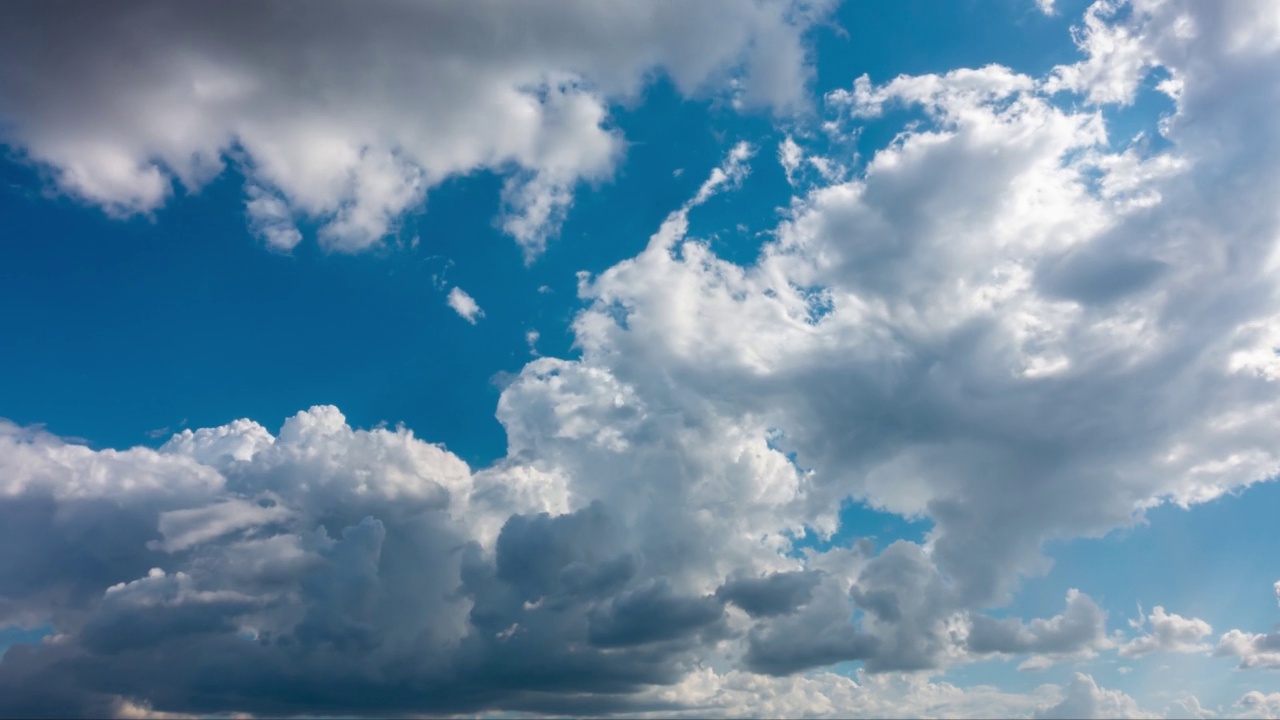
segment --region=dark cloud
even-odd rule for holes
[[[741,608],[753,617],[766,617],[790,613],[808,601],[820,577],[818,573],[807,571],[773,573],[761,578],[733,578],[716,590],[716,596]]]
[[[706,629],[724,617],[724,607],[715,596],[697,597],[680,597],[675,595],[667,584],[661,581],[651,581],[645,585],[618,595],[612,599],[606,608],[602,608],[590,617],[589,638],[592,644],[601,647],[624,647],[682,638]]]

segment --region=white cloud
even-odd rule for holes
[[[1280,717],[1280,693],[1265,693],[1257,691],[1250,691],[1244,695],[1235,703],[1235,707],[1240,709],[1239,717],[1248,718],[1260,718],[1271,720]]]
[[[787,136],[778,146],[778,159],[784,170],[789,183],[795,185],[795,176],[803,161],[803,151],[791,136]]]
[[[1066,688],[1065,696],[1060,703],[1037,712],[1033,717],[1046,719],[1051,718],[1077,719],[1090,718],[1156,718],[1160,716],[1142,710],[1133,698],[1119,691],[1100,688],[1091,676],[1083,673],[1075,673],[1071,682]]]
[[[532,258],[558,229],[579,182],[607,179],[623,146],[608,120],[609,102],[636,96],[648,78],[661,71],[687,96],[735,91],[738,106],[787,112],[803,107],[808,76],[802,35],[830,5],[788,0],[712,0],[692,9],[683,3],[658,0],[606,8],[590,2],[567,2],[533,8],[492,2],[313,4],[303,14],[286,5],[194,7],[137,0],[70,13],[48,5],[8,5],[0,29],[0,106],[5,142],[50,171],[60,189],[117,215],[152,212],[168,200],[176,184],[192,193],[233,163],[247,176],[249,224],[271,247],[288,250],[301,240],[293,218],[304,217],[320,224],[319,240],[332,250],[359,251],[393,232],[404,212],[422,203],[430,189],[450,177],[486,170],[506,175],[501,225]]]
[[[1150,617],[1145,616],[1139,608],[1139,620],[1129,622],[1132,627],[1138,630],[1144,630],[1149,622],[1150,630],[1144,634],[1131,640],[1120,647],[1119,654],[1124,657],[1137,657],[1156,652],[1170,652],[1183,653],[1206,652],[1212,647],[1202,641],[1213,632],[1210,624],[1197,618],[1188,618],[1175,614],[1166,612],[1162,606],[1155,606]]]
[[[1277,391],[1265,373],[1239,372],[1230,358],[1265,339],[1240,331],[1278,317],[1276,275],[1267,268],[1280,235],[1272,197],[1280,188],[1280,132],[1258,121],[1257,92],[1226,91],[1239,71],[1278,92],[1275,51],[1224,52],[1222,35],[1187,35],[1175,17],[1190,12],[1194,23],[1227,22],[1221,5],[1142,4],[1108,33],[1136,22],[1143,50],[1184,82],[1177,113],[1164,124],[1168,150],[1111,145],[1102,114],[1052,102],[1040,80],[997,67],[897,79],[876,87],[866,80],[828,98],[846,127],[893,104],[921,105],[929,118],[874,154],[860,177],[816,188],[802,197],[755,263],[740,267],[715,256],[707,244],[686,236],[682,213],[674,213],[642,254],[581,283],[591,307],[574,325],[584,354],[575,373],[631,388],[639,402],[713,423],[778,430],[773,442],[810,470],[798,520],[824,531],[833,519],[822,511],[851,496],[893,513],[930,516],[936,527],[918,552],[899,550],[868,561],[856,579],[864,629],[879,641],[874,650],[853,636],[842,640],[846,659],[863,658],[872,668],[925,667],[952,661],[954,616],[1005,599],[1020,576],[1046,569],[1038,549],[1047,538],[1095,535],[1135,522],[1147,508],[1168,500],[1189,506],[1276,475]],[[802,633],[761,629],[756,638],[788,638],[787,657],[801,657]],[[815,633],[812,658],[830,658],[829,634]],[[1250,151],[1223,152],[1226,137],[1251,137]],[[1234,178],[1229,194],[1215,179]]]
[[[1214,652],[1215,656],[1239,658],[1239,669],[1264,668],[1280,669],[1280,632],[1261,634],[1232,629],[1222,635]]]
[[[1176,718],[1206,720],[1217,716],[1216,712],[1202,707],[1198,698],[1192,695],[1187,695],[1171,702],[1165,707],[1164,718]]]
[[[1055,5],[1055,0],[1035,0],[1037,8],[1046,16],[1052,16],[1056,14]]]
[[[826,672],[780,678],[735,671],[720,673],[710,669],[700,669],[686,675],[678,685],[653,691],[650,696],[655,700],[675,703],[690,708],[700,717],[886,718],[891,717],[1024,717],[1055,702],[1061,693],[1054,685],[1044,685],[1027,694],[1006,693],[987,686],[960,688],[945,682],[932,682],[918,675],[906,674],[869,675],[861,672],[852,677]],[[661,717],[667,713],[651,713],[642,716]]]
[[[472,297],[460,288],[455,286],[450,291],[447,296],[447,304],[464,319],[473,325],[477,323],[478,319],[484,315],[483,311]]]
[[[1076,28],[1076,42],[1087,58],[1075,64],[1057,67],[1045,86],[1048,92],[1069,91],[1085,94],[1091,102],[1129,104],[1133,102],[1139,83],[1156,62],[1154,49],[1144,36],[1146,28],[1139,23],[1110,22],[1125,4],[1116,0],[1096,0],[1086,11],[1083,27]],[[1135,9],[1135,16],[1143,17],[1142,10],[1153,7],[1157,3],[1143,3],[1144,8]]]
[[[1079,591],[1054,618],[1000,621],[978,614],[1007,600],[1023,576],[1046,571],[1045,540],[1101,535],[1165,501],[1192,505],[1276,476],[1280,401],[1273,376],[1232,360],[1273,341],[1255,329],[1280,317],[1277,258],[1280,135],[1265,107],[1280,91],[1280,59],[1253,16],[1219,3],[1140,2],[1129,16],[1097,12],[1094,57],[1117,67],[1033,78],[998,66],[858,84],[829,98],[845,129],[898,104],[922,107],[927,117],[878,150],[857,176],[831,179],[804,192],[754,263],[736,266],[687,233],[691,208],[746,181],[753,147],[739,144],[690,200],[670,214],[640,254],[579,283],[588,307],[573,322],[579,359],[535,358],[503,390],[496,413],[508,436],[507,457],[479,472],[404,429],[353,430],[334,407],[299,412],[274,435],[250,420],[178,434],[160,450],[92,450],[28,428],[0,427],[0,619],[53,624],[63,641],[9,650],[0,673],[0,713],[104,714],[123,700],[167,712],[368,710],[468,712],[491,707],[588,715],[648,709],[654,695],[726,709],[763,696],[778,713],[843,713],[849,703],[881,713],[1142,717],[1133,699],[1078,673],[1067,688],[1028,698],[900,676],[899,671],[935,671],[991,653],[1027,657],[1027,668],[1108,648],[1103,609]],[[306,151],[241,139],[293,211],[323,206],[356,167],[371,199],[334,212],[331,242],[344,243],[393,216],[418,167],[423,188],[439,179],[412,155],[353,147],[322,127],[290,128]],[[1164,67],[1182,83],[1176,112],[1164,125],[1167,151],[1112,145],[1102,113],[1051,98],[1049,90],[1069,89],[1101,103],[1127,100],[1131,56]],[[569,85],[522,93],[500,83],[481,86],[526,109],[537,153],[509,190],[555,217],[562,175],[540,175],[542,167],[584,172],[579,150],[542,113],[587,113]],[[805,528],[829,538],[847,497],[934,524],[924,541],[789,552]],[[1199,643],[1201,622],[1158,611],[1128,653]],[[1248,667],[1272,663],[1271,637],[1230,630],[1218,647]],[[865,663],[857,679],[795,674],[845,660]],[[236,708],[190,688],[206,677],[224,678]],[[110,177],[134,183],[118,204],[149,192],[125,162]],[[242,92],[227,82],[196,88],[203,94]],[[432,706],[455,697],[466,686],[471,705]]]

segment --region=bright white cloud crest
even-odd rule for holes
[[[1158,503],[1196,504],[1277,475],[1280,420],[1271,328],[1280,320],[1275,242],[1280,238],[1280,130],[1271,111],[1280,99],[1280,24],[1260,22],[1270,4],[1138,1],[1125,14],[1099,3],[1078,39],[1085,59],[1038,79],[995,66],[857,84],[826,98],[835,133],[905,104],[929,118],[877,151],[858,175],[807,186],[752,265],[731,264],[689,234],[688,216],[712,195],[745,182],[755,148],[739,144],[686,206],[674,210],[641,254],[579,283],[587,307],[574,321],[580,359],[535,358],[503,391],[496,413],[508,433],[508,457],[479,471],[403,429],[352,430],[335,408],[317,407],[289,419],[276,437],[249,420],[178,435],[160,450],[96,451],[7,425],[2,436],[4,540],[30,550],[1,570],[0,621],[54,625],[58,640],[12,650],[0,667],[0,696],[83,712],[144,700],[161,709],[213,711],[187,689],[213,676],[250,712],[342,710],[352,696],[385,704],[361,711],[401,712],[442,696],[433,712],[493,707],[585,713],[691,706],[717,713],[750,713],[759,697],[776,714],[965,714],[977,704],[1040,717],[1145,716],[1134,700],[1079,673],[1069,685],[1011,697],[987,688],[962,690],[899,671],[934,670],[994,655],[1019,657],[1029,670],[1118,648],[1123,655],[1204,650],[1209,624],[1156,608],[1136,638],[1108,637],[1105,611],[1085,592],[1072,590],[1060,615],[1029,621],[988,617],[1025,576],[1046,570],[1041,544],[1131,525]],[[615,148],[593,89],[462,60],[429,98],[465,83],[468,107],[417,120],[450,134],[450,150],[409,132],[387,87],[366,90],[394,111],[374,123],[338,89],[331,114],[218,114],[266,81],[224,56],[194,54],[202,83],[183,85],[225,123],[190,136],[98,137],[78,126],[23,138],[33,156],[58,167],[64,188],[122,211],[154,207],[165,195],[163,171],[135,160],[144,151],[186,183],[212,168],[231,137],[245,149],[255,179],[284,195],[254,195],[249,212],[270,242],[291,244],[280,209],[328,215],[323,235],[343,248],[368,244],[425,188],[449,174],[513,161],[533,174],[508,190],[533,226],[556,214],[571,180],[606,171]],[[926,541],[788,553],[799,531],[835,532],[835,510],[846,497],[935,524]],[[1098,104],[1130,102],[1138,82],[1156,66],[1169,74],[1172,109],[1156,146],[1111,137]],[[710,51],[696,32],[672,73],[691,88],[727,62],[753,32],[791,33],[775,5],[759,3],[718,33]],[[601,93],[628,93],[659,56],[638,44],[593,79]],[[1216,650],[1250,667],[1275,664],[1271,636],[1229,631]],[[616,25],[625,49],[632,24],[665,22],[658,11],[617,20],[574,5],[573,16]],[[855,678],[794,673],[853,659],[866,666]],[[510,37],[454,9],[468,39]],[[587,51],[569,45],[547,65],[583,68]],[[779,105],[792,99],[764,80],[749,96]],[[790,140],[779,153],[792,172],[809,151]],[[461,117],[492,120],[473,135],[450,124]],[[1256,710],[1273,702],[1261,694],[1241,700]]]

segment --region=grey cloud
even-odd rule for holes
[[[1015,618],[996,619],[982,615],[974,615],[966,642],[969,649],[976,653],[1036,654],[1067,655],[1095,649],[1106,644],[1106,613],[1089,597],[1073,589],[1068,592],[1065,609],[1062,614],[1049,619],[1034,619],[1029,624]]]
[[[140,576],[162,561],[163,554],[147,547],[159,538],[156,529],[157,512],[146,508],[125,507],[105,499],[89,499],[60,502],[45,494],[35,493],[0,501],[0,579],[0,623],[18,622],[26,624],[49,615],[69,623],[110,585]]]
[[[589,637],[592,644],[601,647],[625,647],[660,641],[676,639],[707,630],[724,616],[723,604],[713,596],[701,597],[677,597],[668,585],[660,581],[652,581],[645,585],[618,595],[611,600],[607,608],[590,616]]]
[[[851,597],[865,612],[861,631],[880,640],[868,669],[936,668],[965,642],[949,623],[1007,601],[1021,578],[1049,570],[1041,549],[1049,539],[1094,536],[1139,522],[1145,509],[1164,501],[1191,505],[1275,476],[1277,399],[1275,243],[1280,135],[1264,107],[1280,94],[1275,43],[1237,44],[1264,3],[1144,5],[1094,27],[1096,52],[1111,52],[1102,32],[1131,40],[1150,62],[1116,68],[1164,66],[1183,83],[1174,114],[1161,124],[1166,149],[1112,142],[1101,114],[1041,93],[1036,79],[996,66],[858,85],[827,97],[850,130],[870,105],[892,101],[923,108],[928,120],[879,151],[853,181],[815,188],[799,200],[755,262],[742,267],[717,257],[706,242],[684,236],[676,214],[640,256],[590,279],[584,294],[595,303],[576,323],[585,374],[595,370],[702,421],[707,414],[779,429],[774,442],[812,472],[803,502],[809,522],[848,497],[934,523],[927,547],[890,549],[861,572]],[[1086,613],[1062,628],[977,621],[980,648],[1088,647],[1097,625]],[[1205,32],[1182,32],[1183,19]],[[815,320],[815,297],[826,298]]]
[[[1140,291],[1159,279],[1169,268],[1167,264],[1156,259],[1137,257],[1128,254],[1123,247],[1113,247],[1104,242],[1097,242],[1081,250],[1070,252],[1037,268],[1037,279],[1046,294],[1072,299],[1088,304],[1107,303]],[[1122,238],[1111,245],[1119,245],[1128,238]]]
[[[514,514],[505,524],[497,542],[497,574],[499,579],[511,585],[525,602],[558,602],[562,596],[587,599],[606,597],[620,589],[636,572],[634,559],[625,551],[619,531],[601,503],[595,502],[584,509],[572,514],[553,517],[546,513],[531,517]]]
[[[881,644],[877,638],[863,634],[847,624],[833,627],[820,635],[806,638],[802,641],[785,638],[781,632],[760,631],[751,633],[748,652],[745,658],[746,666],[753,671],[771,675],[786,675],[813,668],[843,662],[868,659],[876,656]]]
[[[864,632],[850,622],[854,609],[849,597],[848,581],[843,572],[812,573],[817,581],[809,586],[807,602],[791,612],[764,618],[753,626],[747,635],[747,650],[743,659],[746,667],[756,672],[772,675],[786,675],[812,668],[844,661],[867,660],[881,655],[882,642],[878,637]],[[850,555],[856,561],[862,561],[861,557]]]
[[[1050,101],[1034,80],[998,67],[901,79],[848,92],[924,106],[929,121],[880,151],[859,177],[806,193],[752,266],[731,265],[687,237],[687,207],[671,216],[644,253],[581,283],[590,307],[574,321],[579,360],[535,359],[503,391],[496,414],[508,432],[510,456],[481,472],[403,430],[353,431],[334,408],[316,408],[289,419],[275,438],[251,421],[181,434],[163,448],[101,453],[0,424],[0,510],[6,550],[0,554],[5,615],[52,624],[60,639],[10,651],[0,663],[0,713],[98,714],[123,697],[166,711],[359,714],[572,708],[626,709],[720,652],[758,672],[780,676],[847,659],[864,661],[870,684],[899,670],[931,670],[987,652],[1069,654],[1102,646],[1098,607],[1077,595],[1058,618],[1000,621],[978,614],[1007,600],[1023,576],[1045,571],[1044,541],[1101,534],[1135,522],[1156,502],[1195,504],[1274,476],[1277,411],[1275,244],[1280,138],[1268,109],[1280,92],[1274,47],[1231,40],[1250,26],[1219,5],[1168,1],[1118,21],[1185,82],[1177,114],[1165,123],[1169,145],[1188,159],[1176,172],[1155,172],[1167,155],[1131,157],[1143,203],[1092,190],[1083,155],[1122,165],[1096,112]],[[840,502],[849,496],[892,513],[933,520],[927,542],[896,542],[880,553],[792,553],[797,528],[834,531]],[[1052,714],[1135,714],[1131,700],[1078,675]],[[1217,650],[1251,668],[1280,664],[1273,636],[1228,631]],[[160,632],[124,634],[142,607],[157,607]],[[395,179],[407,169],[360,154],[361,171]],[[282,509],[268,520],[242,504],[270,494]],[[115,191],[98,183],[109,161],[79,176],[83,192]],[[323,210],[328,195],[299,181],[291,193]],[[554,101],[589,110],[588,90],[573,87]],[[1184,12],[1204,31],[1184,37],[1170,26]],[[326,27],[353,10],[325,8],[314,21]],[[146,184],[148,169],[128,167],[125,183]],[[359,53],[331,71],[359,74]],[[332,217],[348,229],[378,217]],[[48,158],[58,163],[59,137],[46,136]],[[806,592],[797,574],[822,571]],[[1090,285],[1090,267],[1113,273]],[[1247,150],[1225,140],[1254,137]]]
[[[820,577],[818,573],[807,571],[773,573],[761,578],[733,578],[717,589],[716,596],[739,607],[754,617],[766,617],[784,614],[791,612],[809,600]]]

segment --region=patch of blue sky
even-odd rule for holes
[[[1056,15],[1046,16],[1027,0],[965,0],[943,3],[924,0],[886,3],[844,2],[833,19],[835,28],[819,30],[814,37],[815,55],[823,60],[817,66],[816,89],[821,93],[852,86],[853,79],[866,72],[874,83],[883,83],[901,74],[943,73],[959,67],[980,67],[995,63],[1035,76],[1045,75],[1056,65],[1074,62],[1080,58],[1068,30],[1089,4],[1088,0],[1058,0]]]
[[[895,513],[879,510],[862,501],[848,498],[841,503],[836,532],[826,538],[811,528],[806,528],[804,535],[794,538],[791,553],[792,557],[801,557],[808,548],[822,553],[837,548],[851,547],[863,539],[872,541],[877,552],[898,540],[922,543],[934,524],[926,517],[905,517]]]
[[[52,628],[47,626],[27,629],[14,626],[0,628],[0,660],[12,646],[38,643],[53,632]]]

